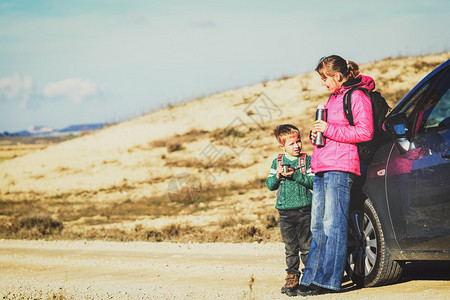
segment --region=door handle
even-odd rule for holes
[[[445,159],[450,159],[450,151],[446,151],[441,153],[441,157]]]

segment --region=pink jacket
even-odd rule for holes
[[[350,87],[357,86],[364,88],[370,91],[375,88],[375,81],[370,77],[361,75],[356,78],[345,83],[336,93],[331,95],[325,106],[327,110],[327,125],[324,132],[325,140],[325,146],[321,147],[314,146],[311,164],[312,172],[316,173],[326,171],[341,171],[348,172],[360,175],[360,164],[356,143],[372,140],[373,135],[373,122],[371,100],[361,91],[357,90],[353,92],[351,100],[353,116],[355,126],[350,126],[345,116],[343,108],[343,98],[345,93]]]

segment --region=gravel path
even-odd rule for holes
[[[0,298],[5,299],[289,299],[278,291],[284,282],[284,250],[282,243],[252,244],[188,244],[136,242],[126,243],[95,241],[30,241],[0,240]],[[434,268],[417,266],[409,271],[405,282],[389,286],[375,288],[357,289],[348,282],[344,283],[344,292],[339,294],[316,296],[317,299],[434,299],[450,299],[450,276],[447,264],[441,264]],[[255,279],[250,285],[251,278]]]

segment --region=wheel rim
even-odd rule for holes
[[[348,244],[348,253],[347,262],[350,268],[351,272],[361,277],[369,276],[374,267],[377,259],[378,247],[376,240],[376,233],[372,222],[368,216],[360,212],[353,212],[350,217],[349,235]]]

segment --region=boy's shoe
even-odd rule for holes
[[[296,294],[296,288],[298,287],[299,283],[299,274],[287,274],[286,278],[284,279],[286,280],[285,287],[284,285],[281,289],[281,293],[291,294],[295,292]]]

